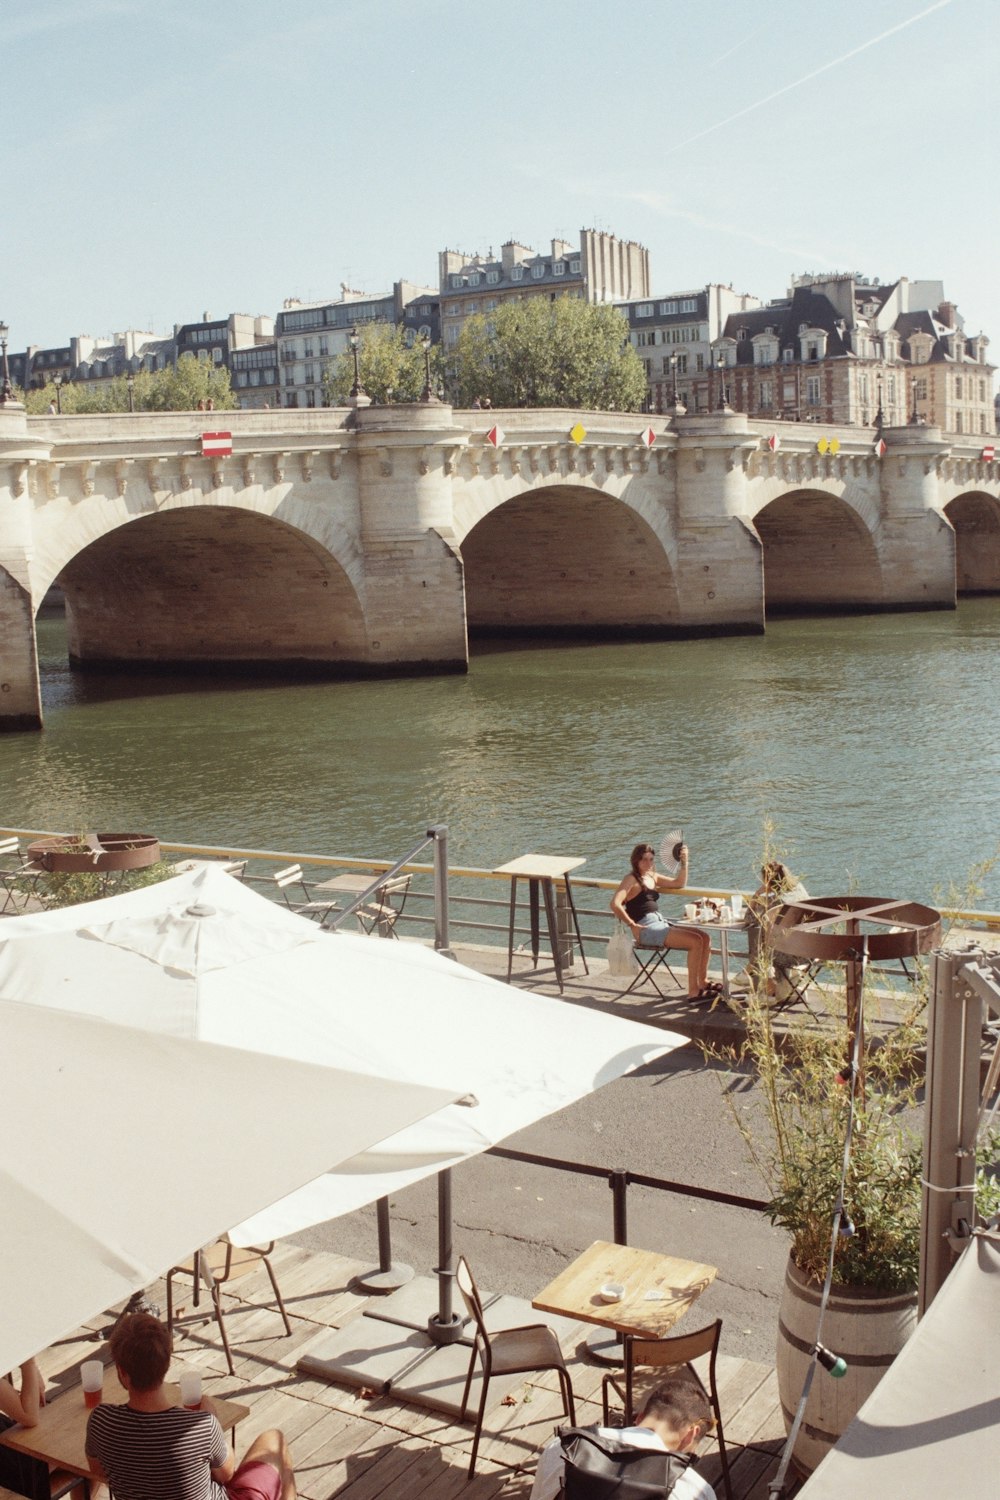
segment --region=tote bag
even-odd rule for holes
[[[608,965],[610,974],[619,977],[631,977],[639,972],[639,964],[634,952],[633,942],[630,930],[622,923],[616,920],[615,929],[608,946]]]

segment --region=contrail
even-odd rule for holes
[[[801,77],[707,128],[667,149],[662,155],[672,154],[712,134],[806,83],[907,28],[934,12],[952,3],[952,0],[938,0],[923,10]]]

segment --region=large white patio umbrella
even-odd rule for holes
[[[674,1033],[577,1007],[502,984],[415,944],[325,932],[216,869],[206,868],[142,890],[65,910],[4,920],[0,927],[0,995],[93,1014],[165,1032],[427,1084],[458,1083],[472,1096],[402,1130],[388,1121],[380,1144],[358,1152],[286,1199],[243,1223],[232,1236],[240,1243],[284,1235],[355,1209],[457,1163],[686,1041]]]
[[[164,1271],[245,1217],[322,1172],[340,1156],[352,1156],[393,1126],[399,1128],[453,1100],[456,1093],[134,1029],[33,1004],[0,1001],[0,1056],[3,1060],[3,1140],[0,1159],[0,1370],[9,1370],[96,1314],[156,1280]]]

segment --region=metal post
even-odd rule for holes
[[[448,868],[448,825],[437,825],[427,830],[427,837],[433,840],[435,936],[434,943],[435,950],[447,957],[454,957],[450,948],[449,931]]]
[[[382,1197],[376,1202],[379,1258],[378,1269],[354,1277],[354,1284],[360,1289],[374,1293],[387,1293],[398,1289],[413,1279],[415,1270],[405,1263],[393,1264],[391,1252],[391,1235],[388,1198]]]
[[[622,1167],[611,1171],[608,1179],[613,1197],[613,1242],[620,1245],[628,1245],[627,1228],[627,1201],[628,1171]]]
[[[983,956],[978,953],[960,954],[936,951],[931,958],[927,1059],[918,1315],[923,1316],[956,1260],[949,1236],[969,1234],[974,1221],[975,1142],[979,1105],[980,1054],[984,1004],[962,973],[964,966]]]
[[[575,964],[574,940],[575,936],[573,918],[568,899],[565,884],[555,886],[557,940],[559,948],[559,956],[558,967],[564,971],[573,969]]]
[[[455,1343],[460,1340],[465,1320],[453,1312],[453,1282],[455,1273],[453,1263],[451,1169],[445,1169],[438,1173],[438,1206],[439,1264],[436,1270],[439,1286],[439,1306],[437,1314],[428,1318],[427,1333],[432,1342],[439,1345]]]

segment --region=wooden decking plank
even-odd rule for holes
[[[296,1475],[300,1496],[322,1500],[334,1495],[343,1500],[378,1500],[392,1493],[392,1489],[426,1450],[424,1445],[413,1439],[399,1440],[398,1434],[389,1436],[378,1450],[366,1450],[364,1457],[367,1461],[354,1473],[348,1473],[341,1484],[332,1489],[318,1486],[308,1472],[302,1476]],[[328,1471],[323,1470],[324,1482]]]

